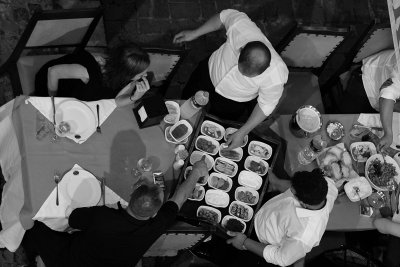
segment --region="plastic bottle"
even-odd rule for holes
[[[298,154],[298,159],[299,163],[303,165],[307,165],[311,163],[318,155],[327,145],[326,141],[322,139],[321,135],[316,135],[311,141],[309,145],[302,149]]]
[[[190,98],[183,103],[180,108],[180,114],[182,119],[188,119],[195,115],[198,111],[208,103],[209,99],[209,93],[205,91],[197,91],[195,95]]]

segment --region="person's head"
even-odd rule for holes
[[[322,171],[319,169],[315,169],[310,172],[306,171],[296,172],[292,179],[292,191],[295,196],[300,202],[309,206],[316,206],[324,203],[325,202],[328,190],[328,186],[327,182],[324,177]]]
[[[250,77],[254,77],[259,75],[265,71],[269,67],[271,59],[271,55],[270,51],[267,46],[263,43],[259,41],[253,41],[248,43],[241,49],[238,62],[238,67],[240,72],[245,76]]]
[[[162,205],[164,195],[162,190],[159,186],[149,182],[143,181],[139,181],[136,185],[131,195],[129,202],[128,209],[136,218],[141,219],[147,219],[156,215],[158,211]]]
[[[105,66],[105,82],[107,86],[116,91],[120,90],[125,86],[132,80],[137,80],[146,74],[147,69],[150,63],[150,58],[146,51],[145,51],[134,43],[127,43],[116,47],[111,50]]]

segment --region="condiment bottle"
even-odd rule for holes
[[[184,119],[188,119],[195,115],[202,107],[206,106],[209,100],[209,93],[205,91],[197,91],[195,95],[190,98],[183,103],[180,108],[181,118]]]
[[[299,163],[303,165],[307,165],[311,163],[318,155],[327,145],[326,141],[322,139],[321,135],[317,135],[311,140],[310,144],[301,150],[298,155],[298,159]]]

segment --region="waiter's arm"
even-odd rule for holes
[[[380,117],[382,124],[382,125],[384,132],[384,136],[381,138],[380,143],[380,148],[382,148],[387,147],[391,145],[393,140],[392,121],[394,104],[395,102],[394,101],[390,99],[381,98],[379,99],[380,113]]]

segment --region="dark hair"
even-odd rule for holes
[[[295,194],[298,199],[304,203],[310,205],[317,205],[325,201],[328,190],[328,186],[327,182],[324,177],[322,171],[319,169],[315,169],[310,172],[304,171],[295,173],[292,179],[292,186],[295,191]]]
[[[104,81],[106,86],[112,90],[118,92],[125,86],[127,85],[134,76],[142,72],[149,66],[150,62],[149,54],[145,51],[134,43],[127,43],[118,46],[110,50],[109,57],[106,62],[105,67]]]
[[[268,47],[263,43],[259,41],[253,41],[246,44],[242,49],[239,56],[238,64],[243,67],[244,75],[254,76],[258,75],[262,73],[269,67],[271,59],[271,53]]]
[[[143,217],[150,217],[154,215],[158,211],[161,206],[163,201],[160,196],[161,190],[159,186],[154,185],[142,184],[133,191],[129,203],[129,208],[133,214]]]

